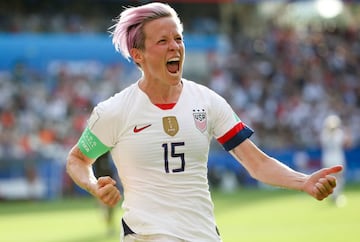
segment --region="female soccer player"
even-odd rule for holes
[[[323,169],[310,175],[306,175],[293,170],[263,152],[249,139],[253,131],[243,123],[224,99],[206,87],[182,77],[185,52],[183,37],[183,26],[173,8],[166,4],[158,3],[150,3],[145,5],[124,9],[113,28],[113,43],[116,49],[126,57],[132,59],[142,72],[141,78],[125,89],[95,107],[89,119],[88,124],[78,142],[70,151],[67,162],[67,171],[77,184],[105,203],[114,206],[120,201],[121,195],[110,177],[95,178],[91,168],[95,159],[104,153],[110,151],[122,182],[124,193],[122,224],[123,228],[122,241],[139,241],[174,242],[178,241],[209,242],[221,241],[215,221],[207,177],[207,165],[210,141],[213,137],[242,164],[254,178],[271,185],[304,191],[320,201],[332,193],[337,181],[331,174],[341,171],[341,165]]]
[[[320,138],[322,149],[322,166],[326,168],[331,167],[335,165],[342,165],[343,171],[335,174],[337,185],[331,197],[332,201],[338,206],[342,206],[346,204],[346,199],[343,193],[344,188],[345,184],[345,169],[346,163],[345,148],[350,146],[351,141],[350,137],[342,126],[342,122],[339,116],[332,114],[325,118]]]

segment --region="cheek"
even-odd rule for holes
[[[157,75],[161,72],[163,72],[164,66],[162,60],[161,62],[159,58],[148,58],[147,60],[146,67],[147,65],[147,70],[153,74],[153,75]]]
[[[148,61],[148,62],[152,63],[156,63],[161,61],[162,59],[163,53],[160,51],[155,49],[153,50],[149,50],[146,56],[146,58]]]

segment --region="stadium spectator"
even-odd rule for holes
[[[222,241],[216,226],[207,178],[207,163],[210,141],[213,137],[239,160],[254,178],[269,184],[305,192],[318,200],[322,200],[332,193],[337,181],[331,174],[341,171],[342,166],[335,166],[317,171],[309,176],[295,171],[262,152],[249,138],[254,132],[242,122],[229,105],[222,97],[204,86],[188,80],[182,77],[185,52],[182,33],[183,27],[174,9],[167,4],[151,3],[136,7],[125,8],[113,28],[113,45],[126,58],[131,58],[143,73],[140,79],[112,97],[96,105],[79,142],[70,150],[67,162],[67,171],[77,184],[108,205],[115,206],[121,198],[116,182],[109,177],[95,178],[91,168],[96,158],[110,150],[124,188],[123,241]],[[251,82],[246,82],[247,90],[251,89]],[[251,98],[256,98],[256,91]]]

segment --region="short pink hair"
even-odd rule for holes
[[[178,25],[179,29],[182,34],[183,30],[183,26],[175,10],[167,4],[155,2],[136,7],[128,7],[113,21],[117,22],[109,28],[113,30],[111,33],[112,35],[112,42],[114,45],[116,50],[122,54],[126,59],[130,59],[130,49],[137,48],[143,50],[145,49],[145,35],[143,29],[144,24],[150,21],[161,18],[166,17],[170,17],[174,18]]]

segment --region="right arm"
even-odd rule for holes
[[[70,151],[68,155],[66,166],[66,170],[69,175],[77,185],[84,189],[107,205],[111,206],[115,206],[119,201],[121,197],[120,193],[116,186],[116,181],[108,176],[97,179],[94,174],[92,167],[92,165],[95,161],[95,159],[91,159],[84,155],[82,151],[81,151],[76,144]]]

